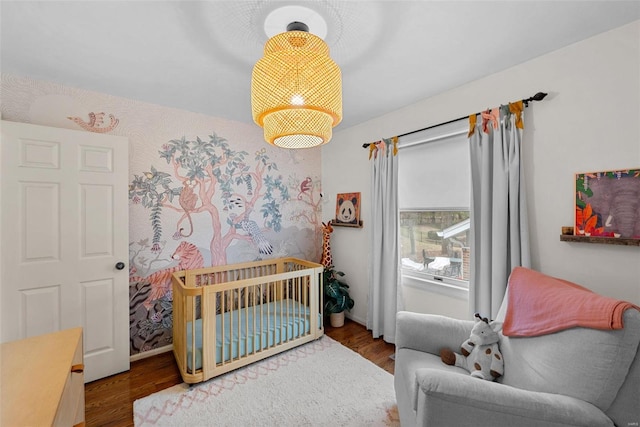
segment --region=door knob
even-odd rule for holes
[[[121,270],[125,268],[125,263],[121,262],[117,262],[119,263],[116,263],[115,267],[117,270]]]

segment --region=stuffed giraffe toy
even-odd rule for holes
[[[496,323],[492,322],[476,313],[475,316],[475,323],[471,331],[470,338],[465,341],[461,346],[461,354],[456,353],[447,348],[443,348],[440,353],[441,359],[445,364],[458,366],[470,372],[470,376],[490,381],[493,381],[504,374],[504,363],[499,347],[500,336],[496,330],[498,326]]]
[[[325,224],[323,221],[322,225],[323,237],[323,241],[321,263],[325,268],[330,269],[333,265],[330,244],[330,236],[333,231],[333,229],[330,221]]]

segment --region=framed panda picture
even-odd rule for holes
[[[361,227],[360,214],[360,210],[361,202],[360,198],[361,192],[355,192],[353,193],[338,193],[336,199],[336,217],[332,224],[337,225],[350,226],[357,227]]]

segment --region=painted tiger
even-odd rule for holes
[[[152,289],[143,303],[144,307],[148,310],[153,306],[153,302],[167,295],[171,298],[171,277],[174,272],[183,270],[200,268],[204,267],[204,261],[201,253],[197,247],[189,242],[182,241],[170,258],[174,260],[179,260],[178,265],[157,271],[146,277],[134,276],[130,276],[129,283],[140,282],[150,283]]]

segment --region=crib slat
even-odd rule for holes
[[[287,341],[296,339],[298,337],[294,334],[295,330],[293,328],[295,321],[295,311],[293,308],[293,302],[291,288],[293,285],[294,279],[288,279],[286,282],[285,296],[286,314],[286,325]],[[289,338],[289,329],[291,326],[291,335]]]
[[[267,334],[267,338],[266,346],[267,350],[271,345],[270,342],[273,340],[270,340],[271,328],[271,305],[270,305],[273,293],[273,283],[269,282],[267,285],[267,304],[266,308],[267,312],[267,329],[266,327]]]
[[[215,316],[208,316],[205,314],[215,309],[215,296],[211,287],[207,286],[201,287],[200,306],[200,316],[196,316],[195,309],[194,312],[194,326],[197,318],[201,323],[201,335],[197,337],[202,346],[197,348],[198,339],[194,338],[193,351],[194,356],[199,350],[201,363],[201,374],[205,377],[211,374],[215,366],[215,360],[211,361],[211,354],[204,350],[212,345],[212,336],[215,341]],[[193,366],[196,367],[195,360]],[[194,299],[194,308],[196,302]],[[194,332],[194,337],[197,336]]]
[[[228,338],[229,342],[228,347],[228,358],[224,358],[224,354],[223,352],[224,363],[229,363],[233,361],[233,321],[232,317],[233,313],[232,298],[230,294],[234,291],[231,290],[225,291],[226,295],[226,299],[225,314],[229,314],[228,325]],[[224,344],[226,341],[227,337],[225,337]]]
[[[226,336],[225,323],[225,312],[226,312],[225,308],[226,299],[224,294],[225,290],[217,294],[220,295],[220,300],[218,304],[220,305],[220,324],[221,338],[220,336],[221,343],[220,347],[221,355],[221,364],[224,365],[225,363],[224,353],[225,347]],[[217,342],[216,344],[216,350],[217,348]]]
[[[296,299],[297,305],[297,309],[300,316],[302,316],[303,311],[304,312],[303,308],[302,293],[301,295],[302,288],[302,284],[303,278],[296,278],[295,281]],[[303,328],[305,324],[303,319],[302,323],[299,319],[298,324],[298,329]],[[310,313],[311,317],[312,313]]]
[[[236,346],[237,350],[237,355],[236,359],[239,359],[241,354],[240,344],[241,342],[241,333],[240,328],[242,324],[241,322],[242,320],[242,311],[240,308],[240,294],[233,296],[233,309],[231,312],[232,316],[236,312],[238,316],[237,326],[233,327],[233,332],[231,336],[233,337],[237,336],[238,338]],[[241,287],[237,290],[240,291]],[[233,321],[231,324],[233,325]]]
[[[253,338],[254,340],[253,345],[252,352],[253,354],[256,350],[256,345],[261,345],[260,338],[257,333],[256,324],[256,301],[257,295],[255,294],[259,291],[255,285],[252,287],[253,291],[253,300],[251,309],[253,312],[252,320],[253,334]]]
[[[186,302],[186,309],[188,316],[187,318],[190,323],[191,327],[191,367],[191,372],[195,374],[196,370],[197,341],[196,322],[196,303],[197,297],[187,297]]]
[[[244,304],[243,308],[245,312],[245,325],[244,329],[245,335],[245,350],[244,355],[249,355],[250,354],[249,349],[249,332],[248,325],[249,327],[248,320],[248,309],[249,301],[248,297],[249,293],[249,289],[247,288],[242,288],[245,289]]]
[[[279,312],[279,323],[277,319],[274,323],[278,324],[279,339],[274,341],[274,346],[282,343],[286,342],[286,337],[283,333],[283,327],[285,326],[284,321],[284,314],[285,306],[284,308],[283,281],[281,280],[276,282],[277,292],[277,300],[280,307]]]
[[[260,346],[258,352],[261,352],[264,346],[264,340],[263,333],[265,329],[265,325],[263,323],[264,318],[263,313],[263,304],[265,300],[266,294],[266,284],[259,284],[259,298],[260,296],[258,312],[259,310],[258,325],[258,330],[260,334]]]

